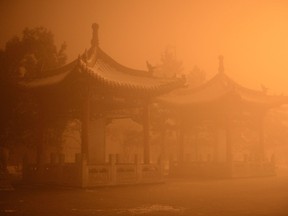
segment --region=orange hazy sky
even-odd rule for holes
[[[208,73],[209,78],[217,72],[219,53],[225,56],[225,72],[236,81],[251,88],[260,89],[260,84],[267,86],[271,93],[283,93],[288,94],[288,0],[282,0],[135,0],[22,0],[0,0],[0,25],[1,29],[0,42],[0,47],[4,47],[6,41],[16,34],[20,34],[25,27],[45,26],[53,32],[57,43],[67,42],[69,60],[73,60],[87,48],[89,48],[91,37],[91,23],[96,22],[100,24],[99,34],[101,48],[119,62],[132,68],[146,69],[146,59],[153,64],[159,64],[161,53],[168,47],[175,49],[178,58],[183,61],[183,65],[186,73],[196,65]]]

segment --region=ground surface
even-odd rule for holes
[[[79,189],[31,186],[25,185],[19,186],[13,191],[0,191],[0,215],[59,216],[84,216],[97,215],[101,216],[114,215],[124,216],[129,215],[164,215],[217,216],[288,216],[288,175],[275,177],[246,179],[222,180],[207,180],[203,181],[197,180],[184,180],[174,179],[168,180],[165,184],[134,186],[117,187],[90,189],[84,190]]]

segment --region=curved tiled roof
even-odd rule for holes
[[[69,74],[76,73],[89,75],[89,77],[97,83],[116,90],[127,90],[136,91],[146,94],[157,94],[169,91],[181,86],[183,84],[183,80],[175,79],[162,79],[153,77],[151,72],[142,70],[137,70],[129,68],[118,63],[101,49],[98,44],[98,26],[93,25],[93,29],[94,31],[90,49],[82,55],[76,60],[65,66],[45,74],[52,74],[49,76],[36,78],[31,80],[26,80],[19,83],[22,86],[29,88],[37,88],[55,85],[65,81]]]
[[[108,86],[127,89],[158,93],[163,92],[174,89],[175,87],[179,86],[184,82],[180,80],[170,79],[163,79],[151,76],[153,75],[146,71],[136,70],[126,67],[120,64],[114,60],[103,51],[99,48],[94,54],[95,56],[91,57],[86,61],[80,58],[80,66],[82,70],[86,72],[97,81],[102,83]]]
[[[70,63],[64,66],[53,70],[45,71],[46,76],[42,76],[36,77],[32,79],[27,80],[23,80],[18,83],[21,86],[27,88],[40,88],[42,87],[54,85],[63,81],[67,78],[69,74],[73,72],[77,65],[77,60],[75,60]]]
[[[198,105],[209,104],[221,101],[226,98],[233,98],[243,103],[253,104],[259,106],[266,107],[270,107],[288,103],[288,97],[284,96],[267,95],[264,91],[258,91],[247,88],[237,83],[230,78],[224,73],[219,73],[207,82],[200,86],[196,88],[190,89],[182,89],[176,90],[168,95],[162,96],[158,98],[158,101],[165,104],[175,106],[186,106],[186,107]]]

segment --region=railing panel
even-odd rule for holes
[[[137,165],[133,164],[118,164],[115,166],[116,176],[116,183],[135,183],[139,180],[138,179]]]
[[[87,166],[88,172],[88,186],[94,186],[101,185],[110,184],[112,180],[111,179],[111,166],[107,165],[89,165]]]

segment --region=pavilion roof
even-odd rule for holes
[[[75,73],[88,75],[96,84],[100,84],[108,88],[112,88],[115,90],[124,89],[130,91],[136,91],[148,94],[163,93],[174,89],[181,86],[183,84],[183,80],[177,79],[164,79],[153,77],[152,71],[138,70],[126,67],[117,62],[100,48],[98,44],[98,25],[93,23],[93,37],[91,43],[91,48],[78,58],[65,66],[51,71],[48,71],[42,74],[50,74],[47,76],[43,76],[28,80],[24,80],[18,83],[26,88],[38,88],[56,85],[67,80],[70,75]]]
[[[177,107],[184,106],[188,108],[192,106],[199,105],[209,105],[224,101],[228,99],[232,99],[243,104],[255,105],[259,107],[267,107],[267,108],[288,103],[288,97],[281,95],[268,95],[265,90],[259,91],[247,88],[237,83],[224,73],[223,61],[221,64],[220,62],[219,72],[211,79],[197,88],[186,88],[178,89],[174,91],[167,95],[161,96],[158,99],[158,101],[164,104]]]

